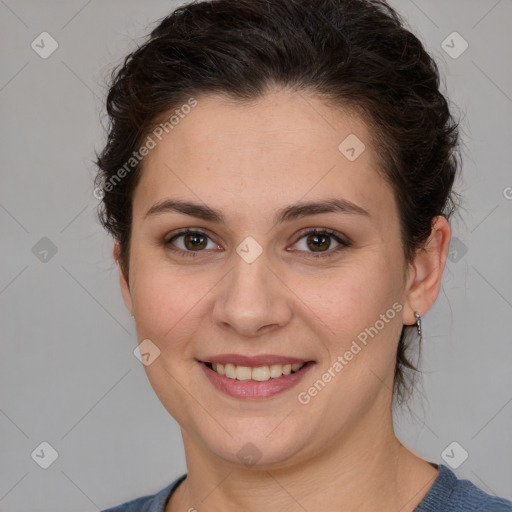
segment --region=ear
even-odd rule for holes
[[[412,325],[416,323],[414,312],[418,312],[422,316],[431,308],[439,293],[442,281],[442,277],[448,253],[451,236],[451,230],[447,218],[437,215],[432,224],[431,234],[424,248],[418,249],[413,261],[409,265],[406,294],[407,294],[403,315],[403,324]]]
[[[113,256],[116,263],[118,267],[120,287],[125,304],[128,310],[133,314],[133,304],[130,291],[129,282],[129,276],[125,274],[121,264],[120,255],[120,244],[116,241],[113,248]]]

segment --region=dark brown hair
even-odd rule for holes
[[[106,105],[110,121],[106,146],[97,157],[98,173],[95,184],[104,190],[98,213],[102,224],[121,245],[121,267],[128,272],[133,193],[140,177],[142,162],[131,160],[153,129],[177,108],[204,94],[220,93],[241,101],[259,98],[274,85],[315,94],[333,104],[358,112],[371,129],[383,176],[392,186],[400,214],[400,224],[405,257],[408,263],[429,238],[434,218],[439,215],[449,218],[455,205],[452,187],[459,164],[457,149],[458,127],[440,90],[439,73],[436,64],[417,37],[409,31],[397,13],[385,3],[377,0],[216,0],[196,2],[179,7],[156,26],[145,43],[128,56],[112,74]],[[406,370],[417,370],[406,356],[409,333],[414,327],[404,326],[399,341],[393,394],[401,404],[407,396]]]

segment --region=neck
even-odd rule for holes
[[[203,447],[185,431],[182,431],[187,459],[188,476],[175,492],[168,504],[166,512],[204,510],[212,512],[242,510],[251,512],[280,509],[289,511],[320,510],[336,510],[392,511],[411,512],[427,493],[437,475],[437,470],[405,448],[394,435],[391,413],[384,420],[382,416],[374,413],[371,419],[339,432],[314,455],[277,467],[269,465],[262,467],[254,466],[247,468],[218,457]]]

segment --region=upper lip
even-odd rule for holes
[[[204,358],[202,362],[229,364],[251,367],[267,366],[275,364],[289,364],[287,363],[295,364],[293,363],[300,364],[309,362],[311,360],[287,356],[266,354],[255,356],[249,356],[238,354],[221,354]]]

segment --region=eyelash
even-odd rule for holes
[[[325,228],[315,228],[305,232],[302,232],[296,242],[307,236],[312,234],[323,235],[327,235],[331,237],[340,244],[337,248],[319,253],[307,252],[308,256],[303,256],[303,257],[316,259],[320,258],[331,257],[345,248],[350,247],[351,243],[343,239],[341,234],[333,230]],[[186,257],[197,257],[199,252],[204,252],[204,250],[198,251],[185,251],[181,249],[177,249],[173,248],[171,242],[181,236],[188,234],[199,234],[211,239],[208,234],[201,230],[186,228],[176,233],[170,238],[164,241],[164,245],[172,251]]]

